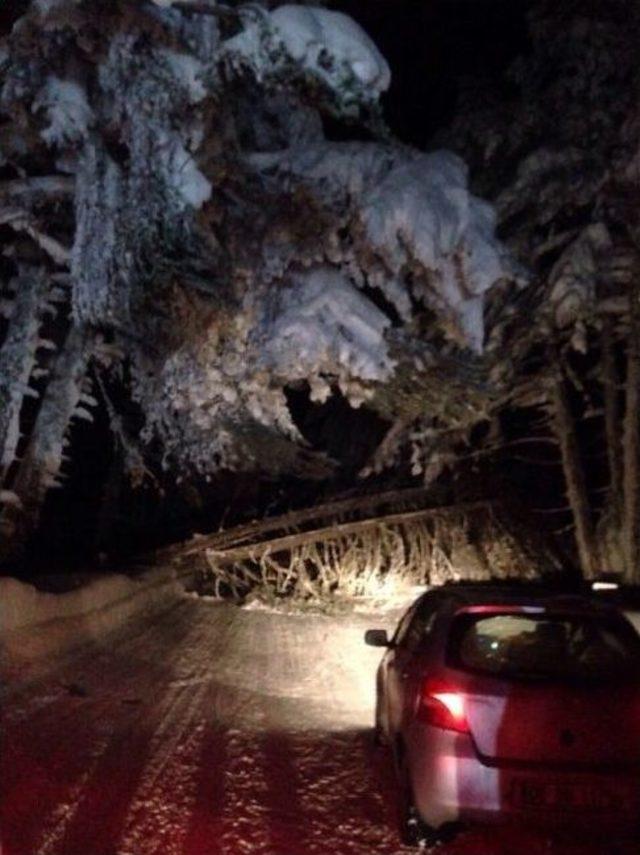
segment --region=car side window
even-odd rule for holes
[[[404,641],[405,648],[411,652],[415,652],[423,646],[433,628],[438,610],[440,604],[436,602],[422,608],[414,615],[406,634]]]
[[[401,619],[396,630],[392,640],[395,646],[404,646],[404,640],[416,610],[416,605],[414,604],[405,614]]]

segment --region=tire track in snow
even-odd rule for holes
[[[36,841],[42,832],[43,815],[51,815],[60,801],[61,792],[82,774],[85,764],[95,745],[95,734],[93,728],[89,728],[78,713],[77,699],[73,699],[72,708],[66,710],[66,716],[61,712],[56,721],[62,735],[70,725],[75,735],[73,752],[63,739],[56,741],[52,732],[52,722],[27,722],[21,725],[4,725],[0,759],[0,779],[2,783],[2,797],[0,801],[0,821],[3,832],[3,843],[12,851],[35,852]]]
[[[183,848],[184,855],[221,855],[225,852],[223,838],[229,827],[229,818],[226,809],[228,794],[229,767],[230,759],[228,723],[239,717],[247,706],[245,696],[234,687],[218,681],[221,676],[228,675],[227,664],[228,651],[237,643],[237,616],[233,611],[218,610],[214,611],[207,610],[210,641],[203,651],[208,660],[208,686],[203,702],[206,731],[194,774],[196,793],[191,809],[191,817]]]
[[[150,746],[164,707],[177,703],[176,691],[166,694],[161,700],[138,709],[127,721],[122,723],[117,734],[100,760],[78,801],[75,820],[68,828],[59,851],[65,855],[114,855],[114,843],[121,835],[129,808],[148,760]]]
[[[205,725],[201,712],[206,687],[201,687],[194,692],[188,687],[182,687],[179,699],[153,736],[149,751],[149,757],[127,815],[123,834],[118,844],[118,855],[151,855],[156,852],[165,855],[179,855],[183,850],[183,844],[187,835],[192,808],[196,798],[198,760],[201,754]]]
[[[268,787],[259,762],[260,740],[259,735],[230,729],[228,733],[227,752],[227,762],[225,772],[225,788],[226,796],[223,817],[222,833],[220,842],[222,855],[276,855],[271,846],[268,811],[265,804]]]
[[[197,741],[206,724],[197,720],[202,706],[202,693],[207,691],[208,672],[202,661],[202,652],[210,641],[211,627],[208,615],[196,614],[191,609],[182,613],[182,622],[187,628],[180,643],[169,652],[161,680],[153,676],[146,686],[137,685],[139,695],[154,698],[132,712],[103,758],[78,807],[78,818],[68,831],[61,848],[62,855],[114,855],[114,842],[127,833],[127,822],[131,834],[137,834],[131,813],[146,781],[147,795],[153,804],[166,803],[174,813],[179,808],[174,805],[177,799],[181,810],[189,806],[184,794],[190,787],[185,759],[189,749],[182,736],[191,721],[197,722],[187,742]],[[158,794],[151,778],[151,767],[160,762],[173,786],[170,793]],[[186,725],[176,734],[173,722],[184,719]],[[184,823],[173,825],[173,832],[180,834]],[[148,818],[142,810],[141,821],[144,831]],[[194,775],[194,787],[197,793],[198,784]]]
[[[123,656],[107,661],[104,656],[97,657],[92,664],[94,672],[89,671],[85,653],[79,657],[88,684],[96,687],[83,701],[68,697],[67,702],[72,704],[69,714],[49,722],[42,732],[45,762],[43,779],[48,785],[44,793],[41,787],[33,792],[33,776],[28,779],[28,794],[23,794],[21,804],[23,823],[16,828],[18,845],[24,847],[30,841],[31,850],[39,855],[49,855],[58,849],[74,820],[85,793],[97,771],[115,733],[123,729],[121,697],[120,692],[132,678],[136,690],[150,684],[149,679],[157,679],[157,674],[148,670],[141,674],[135,657],[131,656],[143,639],[149,640],[149,627],[130,645],[129,656]],[[40,827],[37,836],[29,836],[36,818]],[[25,735],[18,726],[17,735],[24,741]],[[174,657],[182,654],[179,646],[174,652]],[[62,855],[67,855],[66,848],[61,848]],[[58,746],[51,752],[51,744]]]
[[[174,669],[173,685],[178,689],[176,702],[164,715],[150,742],[148,758],[125,820],[123,833],[118,845],[118,855],[149,855],[158,851],[166,855],[179,855],[189,831],[191,812],[196,801],[199,765],[208,721],[204,702],[211,694],[212,664],[224,649],[226,631],[212,638],[211,616],[205,611],[193,609],[192,613],[193,629],[183,649],[179,669]]]
[[[271,852],[281,855],[298,855],[307,851],[307,837],[306,818],[302,813],[300,801],[300,782],[297,765],[297,756],[293,736],[276,732],[263,735],[260,740],[261,765],[267,785],[265,800],[269,825]]]
[[[54,719],[43,723],[38,715],[35,722],[30,721],[15,725],[5,732],[6,748],[0,760],[0,771],[6,795],[2,799],[2,823],[5,842],[15,845],[17,851],[50,853],[72,819],[84,788],[98,766],[117,727],[117,704],[111,696],[102,695],[92,700],[68,698],[69,708]]]
[[[224,731],[214,724],[209,730],[201,751],[197,778],[196,795],[192,808],[191,822],[184,844],[184,855],[221,855],[221,841],[223,826],[223,814],[226,796],[225,787],[225,770],[227,762],[227,737]]]
[[[51,855],[57,850],[69,824],[76,814],[81,795],[95,771],[110,742],[111,733],[107,733],[95,744],[89,757],[83,761],[84,770],[67,792],[64,801],[59,802],[45,823],[45,831],[33,848],[38,855]]]
[[[368,745],[368,735],[354,731],[308,735],[300,738],[299,762],[302,812],[308,819],[311,835],[307,852],[319,855],[361,855],[365,853],[380,852],[388,855],[412,851],[402,847],[399,843],[396,829],[390,824],[383,796],[378,789]]]
[[[104,853],[124,852],[110,843],[124,827],[139,839],[142,825],[151,830],[143,845],[153,852],[158,840],[157,825],[142,808],[140,789],[151,764],[159,762],[153,739],[165,743],[177,735],[174,727],[158,731],[164,712],[157,713],[153,728],[137,713],[124,715],[121,708],[123,687],[139,694],[149,691],[156,696],[171,675],[175,688],[185,688],[173,698],[180,712],[170,713],[168,719],[187,718],[196,734],[185,750],[185,730],[160,761],[163,776],[177,753],[178,776],[187,769],[186,782],[192,790],[188,800],[168,787],[160,797],[156,783],[147,784],[147,801],[162,798],[168,811],[175,811],[176,800],[195,813],[199,788],[207,773],[203,766],[205,730],[210,729],[212,715],[247,728],[272,726],[282,719],[290,722],[309,715],[310,699],[288,695],[292,688],[303,686],[309,657],[298,654],[301,622],[264,614],[257,623],[254,615],[227,608],[212,608],[209,604],[189,603],[116,651],[105,650],[98,658],[89,653],[76,659],[75,676],[93,664],[97,680],[105,669],[106,718],[114,721],[112,740],[88,771],[80,762],[82,790],[75,807],[76,818],[66,812],[66,828],[60,850],[63,855],[100,855],[99,840],[104,840]],[[208,836],[203,852],[261,852],[279,855],[278,847],[288,845],[286,807],[294,802],[297,788],[292,781],[298,761],[296,740],[284,742],[288,760],[278,761],[287,782],[279,781],[263,738],[237,731],[222,752],[229,767],[223,778],[228,792],[223,818],[215,823],[220,831],[220,846]],[[124,787],[129,793],[117,804],[117,817],[98,795],[124,754],[128,753]],[[67,731],[73,728],[71,719],[65,723],[63,749],[80,761],[95,760],[95,743],[78,753]],[[304,632],[324,637],[330,628],[326,621],[304,621]],[[313,716],[326,717],[333,705],[336,686],[325,686],[327,704]],[[210,694],[193,700],[193,691],[187,687],[211,679]],[[113,828],[112,836],[103,830],[91,842],[90,827],[94,818],[98,826]],[[306,676],[315,691],[314,699],[321,696],[319,674]],[[195,821],[192,817],[187,832],[180,831],[187,847]],[[95,698],[89,716],[99,720]],[[137,799],[141,808],[135,819],[131,816]],[[303,810],[298,829],[308,822]],[[195,702],[190,714],[186,711],[189,699]],[[59,698],[64,714],[67,697]],[[121,769],[117,788],[123,790]],[[75,675],[73,666],[68,671],[69,680]],[[279,696],[277,687],[284,687],[285,695]],[[134,748],[129,754],[122,745]],[[274,694],[261,694],[267,688]],[[185,764],[184,750],[190,756]]]
[[[11,773],[2,777],[8,797],[3,799],[3,842],[17,853],[55,852],[71,826],[86,792],[92,788],[92,780],[99,775],[104,757],[108,755],[110,742],[131,725],[132,715],[122,704],[122,693],[128,689],[156,694],[162,677],[174,674],[189,647],[183,643],[193,629],[190,622],[191,612],[183,609],[159,625],[149,624],[118,650],[115,656],[112,651],[105,651],[99,656],[92,656],[93,650],[77,654],[75,675],[64,670],[55,673],[57,682],[81,678],[91,689],[82,700],[65,692],[54,705],[57,715],[52,717],[52,708],[30,703],[28,694],[14,717],[13,729],[4,735],[13,748],[9,757],[5,752],[0,760],[2,771]],[[159,657],[160,667],[147,666],[148,649],[159,649],[166,655]],[[28,712],[35,709],[35,715],[29,719]],[[60,851],[68,855],[64,846]]]

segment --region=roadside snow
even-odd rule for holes
[[[136,578],[114,575],[106,575],[78,589],[62,594],[46,593],[11,577],[0,577],[0,645],[27,658],[41,658],[53,656],[69,648],[77,647],[90,638],[101,638],[117,629],[133,616],[156,612],[176,601],[182,590],[176,579],[175,570],[163,568],[153,570]]]

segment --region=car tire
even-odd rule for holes
[[[397,766],[399,782],[399,830],[402,843],[407,846],[418,847],[428,842],[431,830],[421,819],[415,807],[411,783],[406,762],[402,749],[398,749]]]

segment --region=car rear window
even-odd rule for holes
[[[455,666],[475,672],[515,678],[608,680],[628,677],[638,679],[640,672],[640,638],[622,621],[585,616],[550,616],[551,615],[505,614],[465,615],[456,619],[449,652]]]

